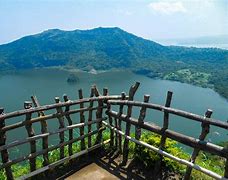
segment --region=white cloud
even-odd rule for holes
[[[177,1],[162,1],[160,2],[153,2],[149,4],[149,8],[153,10],[154,11],[164,14],[168,14],[167,15],[175,13],[183,13],[187,12],[187,11],[183,4],[181,3],[183,2]]]

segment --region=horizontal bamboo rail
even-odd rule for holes
[[[152,109],[160,111],[165,112],[179,116],[187,118],[187,119],[196,121],[201,122],[208,123],[215,126],[226,129],[228,129],[228,123],[226,122],[225,122],[211,118],[207,118],[203,116],[197,115],[196,114],[187,112],[182,110],[171,108],[156,104],[140,102],[139,101],[117,100],[108,100],[108,103],[112,105],[130,105],[139,107],[143,107]]]
[[[201,116],[196,114],[173,108],[170,107],[171,104],[172,92],[168,92],[166,101],[165,106],[149,103],[149,96],[144,95],[144,102],[133,101],[132,92],[132,86],[129,91],[129,98],[126,100],[122,99],[116,100],[108,100],[106,113],[109,118],[109,123],[105,122],[102,123],[109,127],[112,134],[116,133],[116,140],[114,135],[110,136],[112,142],[122,139],[118,137],[121,135],[125,137],[123,152],[123,156],[122,165],[125,165],[128,159],[128,141],[131,140],[136,143],[144,146],[160,154],[160,161],[164,157],[161,156],[166,156],[182,164],[187,165],[187,169],[185,177],[185,180],[190,179],[191,169],[193,168],[201,171],[208,175],[218,179],[224,179],[228,178],[228,149],[208,142],[204,140],[209,131],[211,125],[227,130],[228,128],[228,123],[217,120],[211,118],[212,111],[208,110],[205,114],[205,116]],[[198,139],[173,131],[168,129],[170,121],[169,117],[170,113],[193,121],[201,122],[201,133]],[[224,171],[224,177],[220,176],[215,173],[205,169],[199,168],[194,164],[195,160],[199,153],[199,151],[204,151],[212,154],[217,155],[226,159],[226,163]],[[163,150],[167,138],[171,139],[188,146],[194,148],[194,150],[190,160],[189,161],[183,160],[177,157],[167,154]],[[159,148],[152,147],[144,142],[140,142],[141,132],[141,128],[162,136],[161,137]],[[146,109],[151,109],[155,110],[160,111],[164,113],[163,120],[163,126],[161,127],[144,121],[146,114]],[[124,134],[121,130],[119,126],[115,123],[113,126],[112,119],[119,122],[123,121],[126,122],[126,130]],[[131,113],[132,107],[136,107],[140,108],[140,114],[138,119],[131,117]],[[161,170],[161,161],[155,164],[154,172],[156,176]],[[135,128],[135,139],[130,137],[129,133],[132,124]],[[115,105],[119,106],[119,112],[113,111],[112,109]],[[124,106],[128,108],[127,112],[125,115],[122,110]],[[121,142],[119,142],[120,147],[116,147],[121,149]],[[113,146],[113,143],[109,145]],[[137,82],[135,86],[138,84]]]
[[[163,135],[163,133],[169,138],[186,145],[194,148],[198,148],[204,151],[208,152],[227,158],[228,156],[228,149],[226,149],[222,147],[205,141],[201,141],[198,139],[181,134],[171,130],[166,130],[163,132],[162,128],[158,126],[145,122],[142,124],[137,122],[139,121],[135,119],[130,117],[131,118],[126,117],[128,116],[123,114],[120,116],[119,117],[118,112],[113,111],[110,111],[106,113],[108,114],[106,115],[111,115],[109,116],[118,118],[117,117],[123,121],[128,122],[129,122],[133,125],[138,126],[144,129],[155,133],[161,135]]]
[[[99,129],[101,130],[97,130],[91,131],[91,132],[79,137],[73,139],[69,141],[63,142],[59,144],[52,146],[44,150],[38,151],[34,153],[28,154],[30,155],[23,156],[19,158],[15,159],[1,165],[0,164],[0,169],[8,167],[13,165],[14,164],[24,161],[29,159],[34,158],[41,155],[45,154],[47,152],[52,151],[59,148],[63,147],[72,143],[74,143],[87,137],[93,135],[97,134],[99,131],[103,131],[105,129],[103,128]]]
[[[34,113],[48,110],[55,109],[59,107],[71,106],[80,104],[81,103],[85,103],[92,102],[100,100],[104,100],[117,99],[121,99],[121,96],[116,96],[112,95],[114,96],[102,96],[90,98],[86,98],[79,100],[70,101],[66,102],[62,102],[57,104],[46,105],[38,107],[31,108],[29,109],[16,111],[5,114],[0,115],[0,121],[3,120],[5,120],[11,118],[16,117],[27,114],[28,113]]]
[[[67,112],[62,112],[61,114],[57,113],[46,115],[34,118],[30,118],[32,119],[28,122],[23,121],[15,123],[16,124],[6,126],[1,129],[0,128],[0,132],[4,132],[15,129],[21,127],[23,127],[26,123],[29,124],[30,124],[42,121],[49,120],[54,120],[52,119],[57,118],[72,114],[83,112],[94,110],[97,110],[98,108],[99,107],[95,107],[89,108],[90,107],[86,107],[82,109],[71,110]],[[108,106],[104,106],[101,108],[105,108]]]
[[[102,142],[93,146],[92,147],[79,152],[67,157],[65,157],[65,158],[53,163],[48,165],[48,166],[43,167],[37,170],[32,172],[32,173],[22,176],[17,180],[25,180],[36,175],[46,171],[50,169],[52,169],[57,166],[64,163],[81,156],[90,152],[101,147],[106,144],[109,143],[109,140]]]
[[[104,118],[98,119],[90,121],[91,122],[80,123],[68,126],[65,127],[57,130],[58,131],[50,132],[46,133],[33,136],[34,137],[29,137],[25,139],[19,141],[19,140],[13,142],[6,145],[0,146],[0,151],[7,149],[13,148],[14,147],[20,145],[36,140],[53,135],[69,130],[77,128],[79,128],[89,125],[104,121],[104,120],[108,119],[106,117]]]
[[[141,145],[147,147],[147,148],[156,152],[159,154],[160,154],[178,162],[187,166],[193,168],[206,174],[213,178],[218,179],[227,180],[227,179],[215,173],[197,165],[186,160],[179,158],[168,153],[162,150],[144,142],[131,137],[131,136],[126,135],[125,133],[110,125],[106,122],[102,122],[103,124],[116,132],[124,137],[130,141],[131,141],[139,145]]]
[[[82,90],[79,91],[80,99],[78,100],[70,100],[67,95],[63,95],[64,102],[60,102],[60,98],[56,97],[55,100],[55,104],[41,106],[35,96],[31,96],[32,102],[26,101],[24,105],[25,109],[8,113],[4,113],[4,109],[1,107],[0,120],[0,124],[4,124],[0,128],[0,150],[2,157],[2,163],[0,166],[0,170],[5,168],[7,179],[14,179],[11,166],[29,159],[31,171],[28,175],[20,177],[23,179],[30,177],[47,170],[57,165],[72,159],[73,158],[97,148],[103,143],[101,140],[104,127],[101,126],[101,122],[108,119],[101,114],[101,112],[108,107],[102,103],[108,100],[121,99],[121,96],[110,96],[104,93],[104,96],[98,94],[99,90],[95,88],[96,97],[84,98],[82,96]],[[5,133],[21,127],[25,127],[28,133],[28,137],[21,140],[17,140],[6,144],[6,137]],[[31,149],[29,154],[18,157],[14,160],[9,159],[9,154],[8,149],[29,143]],[[90,120],[88,121],[81,119],[79,123],[74,123],[71,115],[78,113],[84,116],[84,113],[88,113],[97,110],[97,117],[94,121],[91,116]],[[60,160],[49,165],[49,157],[48,152],[52,151],[57,149],[60,149]],[[48,131],[48,127],[47,120],[58,120],[60,125],[58,129],[52,132]],[[72,144],[80,140],[84,146],[80,153],[73,154]],[[85,138],[89,138],[97,134],[98,134],[96,143],[88,148],[85,147]],[[59,144],[52,146],[48,145],[48,137],[59,134]],[[36,169],[36,157],[41,155],[43,156],[43,167],[40,169]],[[97,130],[91,130],[87,133],[82,133],[81,129],[90,126],[90,128],[93,124],[97,124]],[[41,134],[35,134],[33,124],[39,122],[40,122],[41,130]],[[15,117],[22,117],[24,120],[11,124],[9,120]],[[36,146],[36,142],[40,139],[42,139],[42,150],[37,151]],[[79,137],[74,137],[73,130],[79,127],[81,132]],[[64,139],[64,134],[67,130],[69,133],[69,137],[67,141]],[[68,156],[65,155],[64,150],[64,146],[68,146]],[[91,104],[88,108],[84,106],[85,102]],[[47,110],[53,110],[56,109],[56,113],[51,113]],[[97,107],[93,105],[95,101],[99,103]],[[79,105],[79,109],[75,109],[75,105]],[[103,92],[107,92],[107,88],[105,88]],[[34,117],[34,113],[37,113],[37,117]],[[5,121],[8,121],[7,125],[5,125]],[[33,101],[34,107],[31,106]],[[69,124],[67,126],[65,121]]]

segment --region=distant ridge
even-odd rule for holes
[[[189,69],[206,73],[210,75],[206,83],[214,85],[216,90],[220,92],[223,96],[228,97],[228,92],[223,90],[228,88],[228,81],[226,77],[228,77],[228,51],[215,48],[192,48],[173,46],[164,46],[152,41],[141,38],[125,31],[117,27],[109,28],[104,28],[100,27],[95,29],[85,30],[79,30],[65,31],[58,29],[51,29],[35,35],[27,36],[7,44],[0,45],[0,71],[37,68],[57,66],[61,66],[86,70],[96,69],[97,70],[120,69],[127,68],[135,72],[147,75],[151,77],[164,78],[170,77],[169,74],[182,69]],[[186,83],[186,79],[182,80],[177,77],[173,79]],[[218,87],[218,80],[223,82]],[[198,85],[202,85],[199,83],[192,83]]]

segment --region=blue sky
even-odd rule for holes
[[[119,27],[127,31],[148,39],[166,39],[185,38],[215,35],[228,34],[228,0],[0,0],[0,44],[6,43],[27,35],[38,33],[48,29],[57,28],[65,30],[84,29],[89,29],[97,27]]]

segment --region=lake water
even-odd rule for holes
[[[224,121],[228,120],[228,102],[211,89],[202,88],[182,83],[163,80],[155,80],[139,75],[134,74],[130,72],[106,72],[98,74],[91,74],[83,72],[78,72],[76,73],[79,78],[79,82],[75,84],[69,84],[66,80],[69,75],[69,72],[57,70],[45,70],[33,70],[20,72],[9,75],[0,76],[0,89],[1,93],[0,100],[0,106],[4,107],[6,113],[20,109],[23,109],[23,102],[26,100],[30,100],[30,95],[36,95],[38,98],[41,105],[50,104],[54,103],[54,97],[59,96],[62,100],[62,95],[66,94],[73,100],[78,99],[78,89],[82,88],[84,93],[84,97],[88,97],[90,93],[90,88],[92,84],[96,84],[102,93],[102,87],[108,87],[109,91],[109,94],[119,94],[124,91],[127,93],[131,85],[135,83],[135,81],[139,81],[141,84],[134,99],[142,101],[144,94],[151,94],[150,102],[161,104],[165,104],[167,90],[173,91],[173,99],[170,107],[172,107],[202,115],[203,115],[208,108],[213,110],[213,118]],[[170,118],[170,128],[177,131],[197,138],[201,130],[201,124],[197,122],[193,122],[187,119],[171,115]],[[212,127],[208,137],[208,141],[216,142],[227,141],[228,137],[227,131]],[[163,120],[163,113],[149,110],[145,120],[161,125]],[[10,140],[19,139],[24,139],[27,135],[24,127],[6,134]],[[49,129],[54,129],[58,128],[57,121],[51,120],[48,124]],[[30,146],[26,145],[18,149],[12,149],[12,151],[18,152],[26,150]],[[50,140],[52,144],[58,144],[58,135]],[[6,121],[6,125],[23,119],[19,118],[14,118],[16,119]],[[37,135],[40,131],[40,126],[37,122],[35,126]],[[135,109],[134,116],[137,118],[139,110]],[[74,115],[74,121],[78,121],[78,117]],[[41,142],[39,148],[41,148]]]

